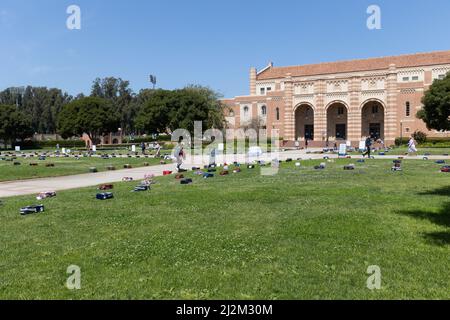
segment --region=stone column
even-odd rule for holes
[[[397,70],[395,65],[391,64],[389,67],[389,72],[387,78],[387,86],[386,90],[387,94],[387,109],[385,115],[385,141],[386,145],[393,144],[397,136],[398,131],[397,124],[397,98],[398,94],[397,75]]]
[[[349,80],[349,102],[348,125],[348,140],[352,142],[352,145],[357,146],[362,137],[362,122],[360,105],[361,101],[360,102],[361,83],[359,78],[354,77]]]
[[[285,85],[284,100],[285,104],[284,105],[284,127],[283,138],[286,140],[293,141],[295,138],[295,116],[293,108],[293,81],[290,73],[285,75],[287,76],[284,81]]]
[[[252,96],[256,95],[256,87],[257,69],[253,67],[250,70],[250,95],[252,95]]]
[[[323,142],[323,146],[325,146],[327,135],[327,114],[325,108],[325,82],[322,80],[318,80],[314,85],[315,99],[315,103],[314,108],[315,106],[314,123],[314,142]]]

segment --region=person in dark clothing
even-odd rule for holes
[[[370,157],[371,159],[371,151],[372,141],[371,137],[367,137],[366,142],[365,140],[366,152],[362,154],[364,158],[366,154],[367,155],[369,159]]]
[[[145,155],[146,150],[146,146],[144,142],[141,143],[142,154]]]

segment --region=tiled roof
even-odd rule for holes
[[[289,73],[294,77],[319,75],[341,73],[382,70],[388,69],[390,64],[395,64],[397,68],[417,67],[424,66],[444,64],[450,64],[450,51],[437,51],[439,52],[423,53],[386,57],[374,58],[367,59],[325,63],[286,67],[272,67],[257,75],[257,80],[264,80],[282,78]]]

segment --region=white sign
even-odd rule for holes
[[[365,142],[366,141],[360,141],[359,146],[359,150],[364,151],[366,149]]]
[[[92,151],[95,152],[97,151],[96,146],[97,145],[92,145]]]
[[[339,151],[339,155],[346,155],[347,153],[347,145],[345,144],[340,144]]]
[[[62,148],[62,153],[65,154],[66,154],[66,149],[64,148]]]
[[[136,145],[132,145],[132,152],[136,152]]]
[[[224,144],[222,143],[221,142],[218,146],[218,150],[220,151],[224,151]]]
[[[16,152],[20,152],[21,151],[21,147],[19,146],[15,146],[15,150]]]

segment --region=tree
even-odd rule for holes
[[[219,99],[219,94],[208,88],[197,86],[191,86],[180,90],[176,90],[174,93],[175,98],[171,107],[169,126],[172,132],[177,129],[185,129],[191,132],[193,131],[194,123],[196,121],[201,121],[204,128],[209,128],[222,129],[225,127],[224,106]]]
[[[18,109],[16,106],[6,105],[0,105],[0,139],[2,139],[5,146],[10,142],[12,146],[19,138],[22,141],[32,136],[34,132],[31,123],[31,117]]]
[[[86,133],[93,143],[98,143],[101,136],[118,130],[120,123],[119,118],[117,117],[114,109],[106,99],[95,97],[86,97],[74,101],[64,106],[58,117],[58,124],[59,132],[63,138],[69,138],[75,136],[81,136]]]
[[[134,132],[134,119],[137,113],[136,106],[133,102],[135,99],[134,94],[130,86],[130,82],[120,78],[108,77],[102,79],[98,78],[94,80],[91,90],[91,96],[103,98],[109,101],[112,105],[120,118],[120,127],[126,132]]]
[[[446,131],[450,130],[450,73],[442,80],[435,80],[423,97],[422,102],[424,106],[418,113],[417,117],[423,120],[426,124],[428,129],[432,130],[432,129],[440,131]]]
[[[193,133],[194,126],[194,122],[198,121],[202,122],[203,128],[208,128],[222,129],[225,127],[224,106],[219,99],[219,95],[207,87],[191,86],[183,89],[171,91],[163,90],[156,90],[151,93],[147,92],[141,92],[145,102],[136,119],[136,124],[137,128],[150,134],[157,133],[169,133],[179,129],[185,129]]]
[[[161,90],[155,90],[150,96],[147,91],[141,92],[143,97],[141,97],[143,105],[136,118],[135,123],[138,130],[152,134],[166,133],[168,128],[169,120],[169,115],[171,107],[175,104],[173,91],[164,90],[160,89]]]
[[[262,117],[258,116],[259,117],[253,118],[246,124],[243,127],[244,130],[248,130],[252,129],[259,133],[259,131],[265,127],[265,121]]]
[[[34,132],[45,133],[51,134],[56,133],[56,121],[57,115],[63,106],[73,99],[72,97],[58,89],[55,88],[49,89],[45,87],[35,87],[27,86],[23,93],[18,93],[13,87],[0,92],[0,103],[8,105],[16,105],[18,102],[19,109],[25,113],[31,116],[32,125]]]

